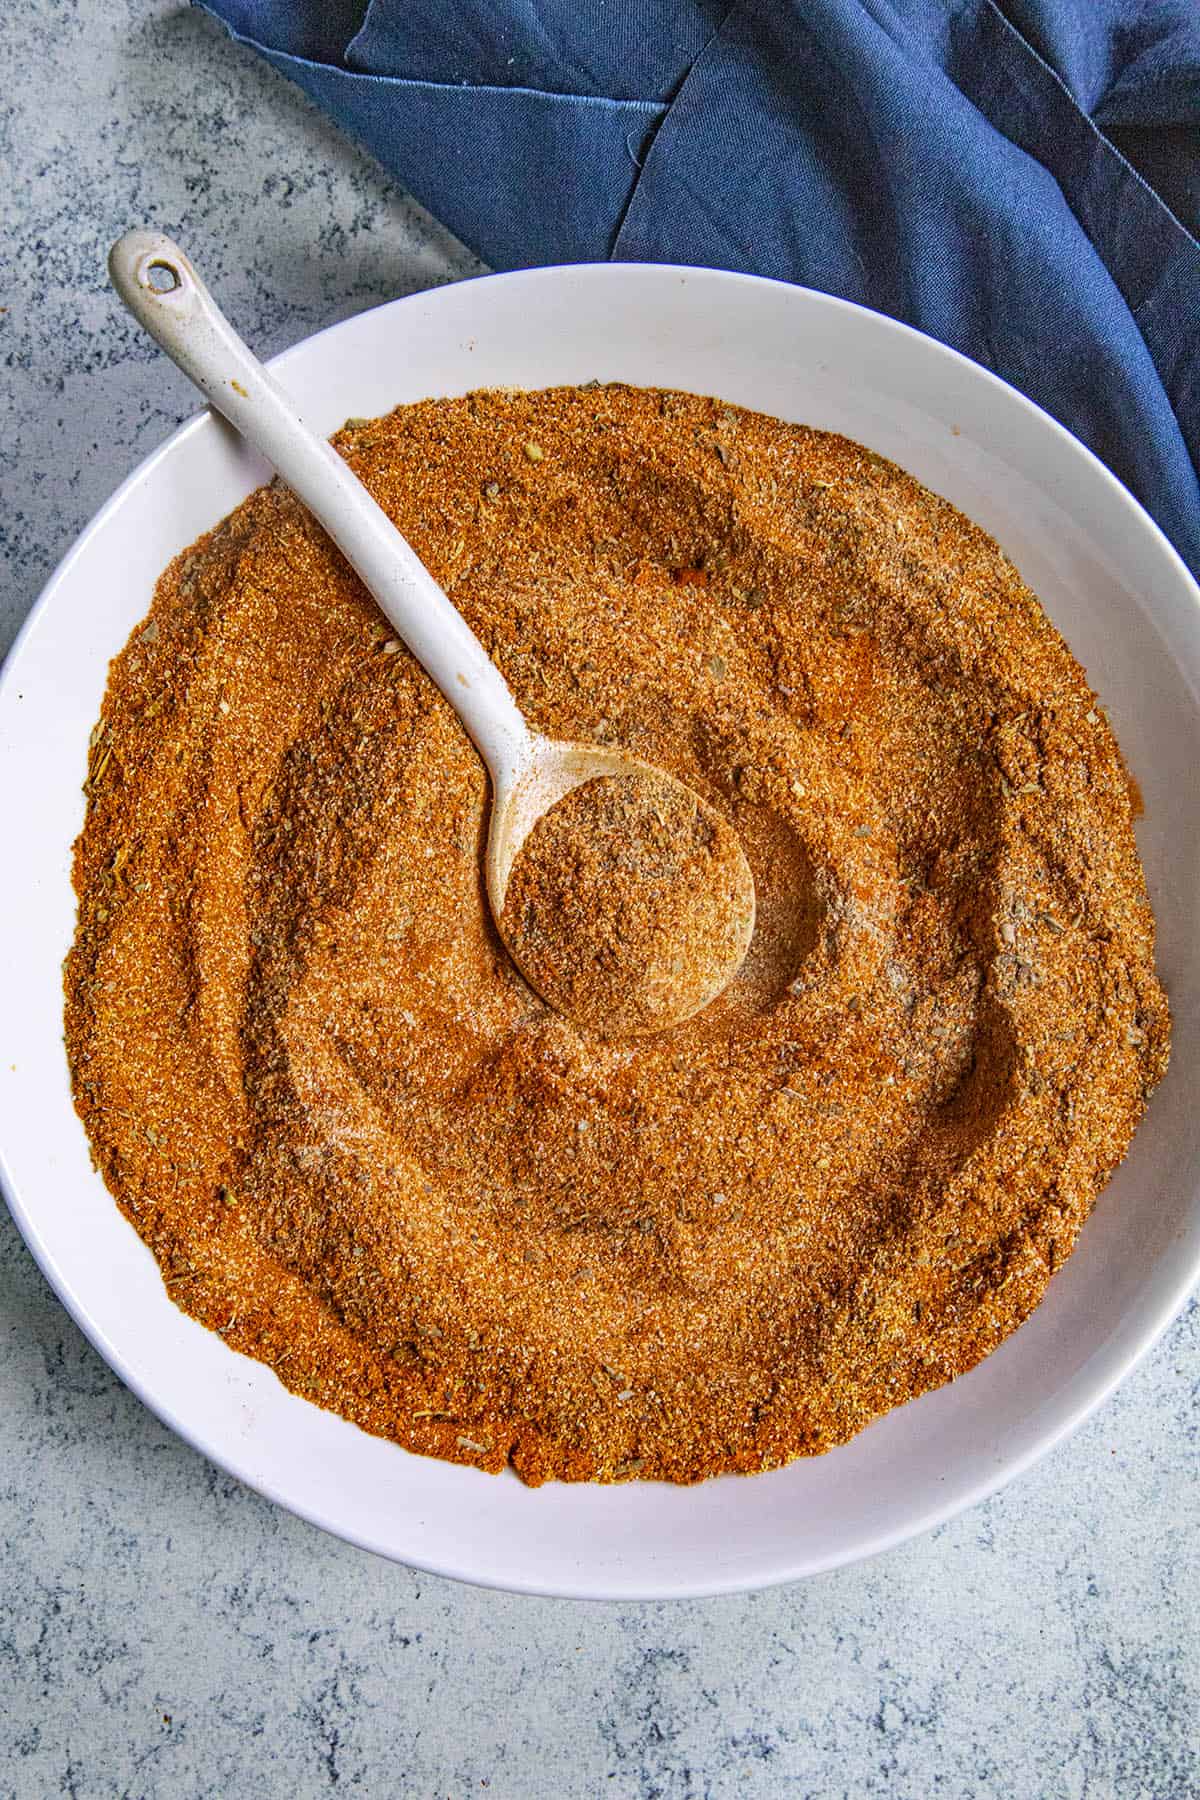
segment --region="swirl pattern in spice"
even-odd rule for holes
[[[1169,1026],[1122,757],[1086,678],[1009,561],[985,534],[897,468],[847,440],[690,396],[610,386],[427,402],[345,428],[339,446],[483,638],[534,725],[551,736],[613,743],[685,780],[732,824],[754,871],[759,921],[747,959],[726,992],[687,1023],[652,1037],[601,1037],[549,1010],[514,970],[490,922],[480,876],[486,777],[454,715],[389,632],[354,576],[283,487],[262,490],[165,572],[150,615],[114,664],[91,756],[88,817],[75,853],[80,922],[66,972],[68,1049],[77,1104],[111,1191],[155,1254],[176,1302],[306,1397],[414,1450],[542,1479],[700,1478],[830,1449],[891,1407],[970,1368],[1035,1307],[1128,1144],[1168,1054]]]

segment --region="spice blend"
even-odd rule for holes
[[[754,910],[753,878],[732,826],[694,794],[667,777],[638,773],[594,778],[571,791],[538,820],[514,861],[500,922],[503,936],[519,968],[539,993],[576,1022],[609,1037],[662,1030],[691,1016],[724,986],[741,961]]]
[[[768,1468],[842,1442],[885,1410],[970,1368],[1035,1307],[1130,1139],[1167,1058],[1169,1026],[1120,751],[1080,668],[995,542],[897,468],[850,441],[684,394],[598,386],[427,402],[347,426],[336,443],[482,637],[532,723],[549,735],[616,745],[686,781],[732,824],[754,871],[758,926],[746,960],[726,991],[688,1022],[653,1036],[601,1036],[549,1009],[519,977],[491,923],[481,880],[486,775],[462,728],[320,530],[280,484],[258,492],[165,572],[150,615],[115,662],[90,754],[87,822],[75,850],[78,932],[66,966],[66,1037],[76,1101],[107,1184],[160,1263],[171,1298],[296,1391],[413,1450],[542,1479],[700,1478]]]

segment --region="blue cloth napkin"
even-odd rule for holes
[[[1200,575],[1200,40],[1199,0],[774,0],[362,0],[206,0],[206,6],[367,145],[395,177],[495,269],[608,258],[699,264],[765,274],[835,293],[906,321],[986,365],[1060,418],[1125,481]]]

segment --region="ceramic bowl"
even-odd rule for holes
[[[212,416],[196,417],[135,471],[67,555],[28,621],[0,684],[0,941],[5,967],[0,1029],[0,1175],[18,1227],[72,1316],[130,1388],[191,1444],[270,1498],[362,1547],[434,1571],[515,1590],[590,1597],[681,1597],[781,1582],[871,1555],[944,1520],[1011,1479],[1078,1425],[1142,1356],[1178,1310],[1200,1268],[1200,958],[1196,949],[1200,830],[1200,593],[1152,521],[1095,458],[1038,408],[961,356],[895,323],[830,297],[755,278],[669,267],[602,265],[525,272],[442,287],[357,316],[294,347],[274,366],[322,430],[419,398],[502,384],[529,388],[601,378],[682,387],[849,435],[898,462],[993,533],[1042,599],[1102,697],[1146,800],[1138,835],[1159,924],[1159,964],[1175,1016],[1174,1060],[1129,1153],[1036,1314],[970,1375],[895,1411],[840,1449],[769,1474],[677,1488],[651,1483],[540,1488],[411,1455],[286,1392],[268,1369],[233,1352],[170,1304],[152,1259],[95,1174],[70,1098],[61,1031],[61,964],[74,927],[69,852],[82,820],[87,737],[100,709],[108,663],[146,609],[163,566],[268,475],[264,465]]]

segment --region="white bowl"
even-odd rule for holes
[[[1036,1314],[970,1375],[894,1412],[842,1448],[764,1476],[722,1478],[697,1487],[549,1485],[540,1489],[409,1454],[286,1392],[266,1368],[237,1354],[170,1304],[152,1259],[95,1174],[69,1092],[61,1032],[61,963],[74,929],[68,854],[81,823],[87,736],[100,708],[108,662],[148,606],[155,578],[174,554],[231,509],[268,471],[210,415],[191,421],[127,480],[57,570],[15,648],[0,683],[0,937],[6,970],[0,1032],[0,1173],[17,1225],[73,1317],[132,1390],[193,1445],[264,1494],[349,1541],[429,1570],[511,1589],[593,1598],[699,1595],[784,1581],[868,1556],[938,1523],[1005,1483],[1085,1419],[1167,1326],[1200,1270],[1200,959],[1196,951],[1200,810],[1200,593],[1155,525],[1100,463],[1033,404],[959,355],[885,318],[815,293],[750,277],[668,267],[603,265],[533,271],[463,283],[399,301],[340,324],[285,353],[275,366],[321,430],[413,400],[492,384],[537,387],[598,377],[686,388],[850,435],[904,466],[995,534],[1045,603],[1101,695],[1146,798],[1140,841],[1159,925],[1159,966],[1175,1011],[1174,1061],[1127,1158]]]

